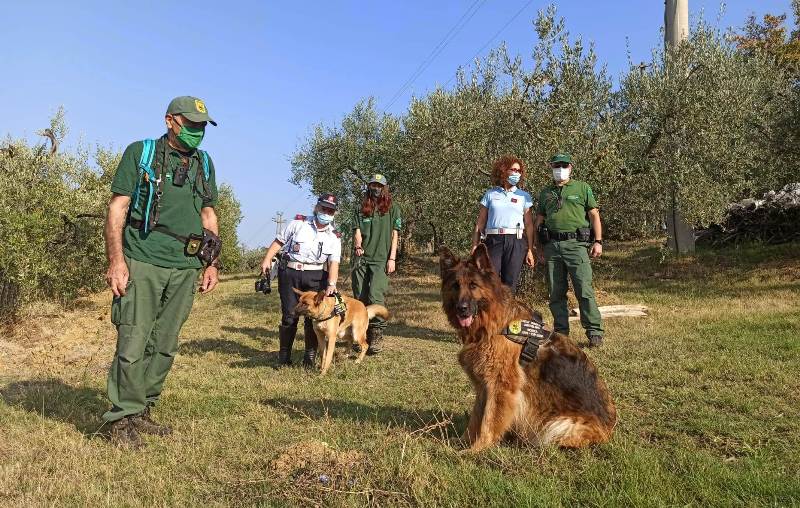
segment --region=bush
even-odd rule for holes
[[[645,238],[660,235],[665,212],[673,206],[690,222],[701,227],[721,220],[729,202],[798,180],[795,149],[776,150],[775,141],[786,138],[780,134],[796,131],[790,121],[800,104],[791,76],[773,60],[763,55],[742,53],[721,31],[701,21],[693,27],[692,36],[675,51],[654,50],[651,62],[632,65],[619,79],[620,87],[614,91],[612,77],[599,65],[592,45],[570,35],[553,7],[541,12],[534,25],[538,39],[532,50],[533,65],[527,68],[522,59],[508,54],[503,46],[492,52],[469,76],[460,71],[453,89],[438,89],[425,96],[412,99],[406,113],[397,117],[376,111],[372,100],[363,100],[335,127],[318,126],[293,157],[293,182],[309,185],[314,192],[338,192],[346,214],[352,210],[364,185],[365,175],[377,171],[386,174],[405,217],[402,244],[445,243],[457,248],[467,248],[478,210],[478,199],[490,184],[488,176],[493,160],[508,152],[526,160],[529,171],[524,187],[534,195],[551,179],[545,163],[555,151],[571,151],[576,162],[574,178],[587,181],[596,193],[609,239]]]
[[[0,151],[0,266],[0,319],[7,319],[20,304],[36,299],[54,300],[66,305],[83,292],[95,291],[103,288],[106,265],[103,229],[111,183],[121,154],[98,147],[91,158],[85,148],[78,148],[75,154],[61,152],[56,149],[67,133],[63,112],[59,110],[43,134],[52,141],[33,145],[24,140],[7,139]],[[222,265],[236,270],[242,265],[242,255],[236,230],[241,219],[240,206],[230,186],[222,183],[219,190],[218,219],[223,242]]]
[[[88,153],[80,148],[76,154],[60,153],[54,149],[66,134],[63,112],[59,111],[46,132],[52,139],[53,147],[49,150],[45,144],[30,146],[23,140],[8,140],[0,153],[0,267],[6,280],[19,285],[20,301],[43,298],[67,302],[73,299],[83,290],[102,289],[105,260],[102,231],[109,185],[120,156],[100,148],[93,154],[97,169],[90,166]]]

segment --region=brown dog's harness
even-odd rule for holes
[[[333,309],[331,315],[325,318],[314,320],[318,322],[323,322],[331,319],[337,316],[344,315],[347,309],[346,304],[340,293],[337,290],[332,296],[336,299],[335,304]]]
[[[520,365],[525,366],[536,358],[539,346],[549,340],[552,336],[554,332],[545,328],[543,323],[537,320],[515,320],[510,323],[500,333],[513,342],[522,345],[522,349],[519,360]]]

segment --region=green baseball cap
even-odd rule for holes
[[[551,158],[550,163],[558,163],[556,162],[566,163],[570,164],[572,162],[571,155],[568,153],[564,152],[561,152],[557,153]]]
[[[378,183],[385,186],[389,184],[386,178],[383,174],[377,173],[373,174],[368,182],[369,184],[374,183]]]
[[[208,114],[204,101],[198,98],[190,96],[182,96],[174,98],[169,104],[165,114],[180,114],[193,122],[207,122],[215,126],[218,125]]]

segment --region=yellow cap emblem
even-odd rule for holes
[[[516,320],[511,322],[508,326],[509,331],[511,334],[515,334],[515,335],[520,333],[522,328],[522,324],[520,320]]]
[[[195,99],[195,106],[197,111],[201,113],[207,113],[207,111],[203,101],[199,99]]]
[[[380,174],[375,174],[374,177],[375,180],[382,180],[383,178],[384,177]]]

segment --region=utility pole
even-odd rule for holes
[[[276,223],[276,236],[280,235],[282,232],[285,221],[283,218],[283,212],[278,212],[277,211],[276,216],[271,220]]]
[[[686,222],[681,213],[676,194],[676,190],[674,183],[671,189],[671,204],[668,210],[665,222],[667,226],[668,240],[668,245],[671,250],[679,254],[695,252],[694,230],[691,225]],[[679,46],[681,42],[687,39],[689,33],[688,12],[688,0],[665,0],[665,12],[664,16],[665,30],[665,51],[667,52]]]

